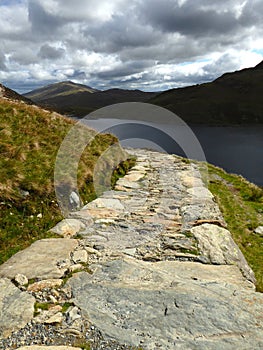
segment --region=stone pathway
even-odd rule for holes
[[[137,164],[125,177],[119,180],[114,191],[109,191],[59,223],[53,230],[64,238],[41,240],[14,256],[0,267],[0,345],[0,349],[12,349],[28,345],[27,349],[46,349],[43,345],[49,345],[48,350],[65,350],[61,346],[79,346],[76,341],[89,342],[91,349],[133,349],[137,347],[147,349],[263,349],[263,295],[254,291],[254,275],[236,244],[234,243],[212,195],[203,184],[197,166],[175,156],[144,150],[129,150],[137,155]]]

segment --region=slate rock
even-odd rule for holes
[[[246,278],[254,283],[255,283],[255,277],[253,272],[246,261],[242,253],[237,245],[233,240],[229,231],[224,228],[214,225],[206,223],[202,225],[191,228],[191,232],[198,242],[198,247],[202,255],[208,258],[212,264],[236,264],[240,269]]]
[[[72,288],[73,302],[80,308],[83,315],[102,331],[104,336],[132,346],[143,346],[143,349],[243,349],[260,349],[263,345],[262,335],[263,329],[263,295],[253,291],[253,285],[244,279],[236,266],[219,266],[167,261],[155,263],[137,262],[130,260],[116,260],[103,264],[92,276],[84,272],[75,275],[66,283]]]
[[[14,286],[12,282],[5,278],[0,280],[0,338],[5,338],[9,336],[14,331],[16,331],[24,327],[33,317],[35,300],[33,296],[30,295],[25,292],[21,292],[18,288]]]
[[[45,239],[34,242],[31,246],[22,251],[18,252],[2,265],[0,267],[0,277],[6,277],[12,279],[19,273],[24,275],[29,279],[37,278],[40,279],[46,279],[61,278],[64,274],[67,268],[67,266],[59,268],[58,263],[60,261],[69,259],[71,254],[78,245],[78,241],[73,239],[59,238],[57,239]]]
[[[64,237],[71,237],[78,233],[80,230],[85,228],[85,226],[80,220],[74,219],[65,219],[61,221],[60,221],[57,225],[49,230],[54,233],[55,233]]]
[[[106,198],[97,198],[83,207],[84,211],[85,209],[98,208],[104,208],[116,210],[124,210],[124,206],[121,204],[120,200],[116,199]]]

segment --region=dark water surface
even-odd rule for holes
[[[208,162],[221,167],[227,171],[242,175],[250,181],[263,187],[263,125],[251,126],[218,127],[208,126],[190,126],[201,146],[204,152],[205,157]],[[184,136],[177,125],[156,123],[145,123],[134,120],[105,119],[101,118],[96,120],[86,120],[86,124],[101,132],[111,132],[117,136],[121,141],[122,145],[127,147],[148,148],[184,156],[186,155],[181,147]],[[191,157],[202,161],[198,155]],[[192,148],[195,148],[190,139],[189,143]],[[182,138],[180,140],[180,134],[182,134]]]

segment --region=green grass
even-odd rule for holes
[[[73,121],[60,115],[18,102],[0,99],[0,263],[2,263],[18,251],[25,248],[36,240],[54,236],[47,232],[52,227],[63,218],[59,209],[54,189],[54,167],[58,150],[65,137],[74,124]],[[83,153],[80,160],[78,170],[78,189],[84,202],[87,202],[95,198],[97,194],[94,188],[93,179],[93,172],[98,161],[108,148],[113,145],[120,148],[113,160],[107,157],[100,162],[102,175],[105,168],[114,168],[118,162],[123,160],[124,153],[118,145],[118,140],[111,134],[96,134],[93,130],[82,127],[83,135],[89,133],[95,136]],[[71,183],[64,183],[61,177],[61,186],[71,186]],[[78,138],[76,138],[74,146],[78,145]]]
[[[237,175],[227,173],[223,170],[208,163],[209,179],[209,188],[214,195],[218,203],[233,238],[238,245],[255,274],[257,281],[257,291],[263,292],[263,237],[260,236],[254,233],[254,229],[260,225],[263,225],[263,189],[249,182],[242,177]]]
[[[39,315],[41,311],[39,310],[46,311],[49,309],[50,305],[50,303],[44,303],[36,302],[34,305],[34,316],[35,316]]]
[[[129,158],[119,163],[119,164],[114,170],[112,174],[111,181],[111,187],[114,188],[118,180],[119,179],[125,176],[125,175],[136,163],[136,158],[134,157],[130,158]]]

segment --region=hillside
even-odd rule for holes
[[[262,98],[263,92],[263,61],[255,67],[224,74],[220,77],[212,82],[188,87],[169,90],[162,93],[150,100],[149,102],[166,108],[175,113],[184,120],[189,123],[212,124],[224,125],[225,124],[250,124],[263,123],[263,102]]]
[[[74,124],[73,121],[56,113],[43,110],[36,106],[31,106],[19,101],[19,97],[15,94],[16,100],[9,99],[0,97],[0,213],[1,220],[0,227],[0,264],[17,251],[24,248],[35,240],[47,235],[47,230],[60,220],[61,216],[58,206],[53,186],[55,161],[58,150],[63,140]],[[82,154],[78,170],[78,182],[79,190],[85,202],[97,197],[93,185],[93,169],[100,155],[111,145],[117,143],[117,139],[113,135],[97,135]],[[79,131],[80,138],[83,129],[84,134],[94,135],[94,131],[83,126]],[[78,146],[78,139],[75,139],[71,149]],[[72,186],[68,183],[63,183],[62,177],[61,186]],[[117,155],[115,160],[123,155],[121,150]],[[12,90],[8,90],[9,96],[13,94]]]
[[[19,94],[12,90],[1,84],[0,85],[0,98],[8,99],[12,99],[12,100],[24,102],[28,104],[33,104],[33,102],[28,98],[24,96]]]
[[[103,91],[96,90],[84,85],[67,82],[63,82],[47,86],[40,89],[34,90],[24,95],[36,103],[43,105],[44,107],[53,109],[61,113],[79,117],[83,116],[95,110],[108,105],[125,102],[145,102],[154,104],[168,109],[175,113],[188,123],[219,125],[252,124],[263,123],[263,102],[262,98],[263,90],[263,61],[255,67],[230,73],[226,73],[212,82],[202,84],[183,88],[172,89],[161,93],[153,92],[145,92],[138,90],[133,90],[111,89]]]
[[[23,95],[44,106],[56,110],[57,112],[74,116],[84,116],[92,111],[105,106],[117,103],[128,102],[145,102],[156,95],[156,93],[149,93],[138,90],[133,90],[111,89],[103,91],[99,91],[86,86],[69,82],[63,82],[55,84],[39,89],[35,90]]]
[[[85,85],[79,84],[74,83],[70,81],[65,81],[63,82],[57,83],[42,87],[42,88],[37,89],[25,94],[24,96],[35,101],[36,102],[48,103],[49,99],[54,99],[58,97],[64,97],[82,92],[93,93],[99,91],[97,90]]]

